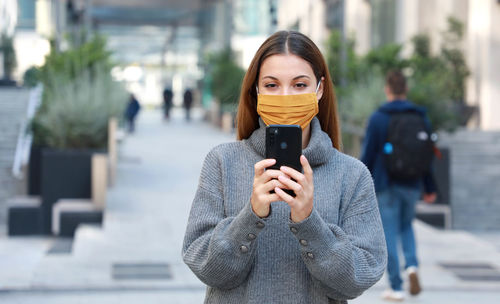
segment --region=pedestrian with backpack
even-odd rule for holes
[[[421,288],[417,275],[418,263],[416,252],[416,245],[412,222],[415,217],[415,206],[423,193],[423,200],[428,203],[433,203],[436,198],[436,190],[431,171],[436,135],[431,132],[431,125],[424,109],[415,105],[406,99],[407,88],[405,76],[399,71],[391,71],[386,75],[385,93],[388,101],[372,114],[369,120],[364,141],[361,160],[369,169],[373,177],[387,245],[388,257],[387,270],[391,289],[386,290],[382,295],[383,299],[400,301],[404,300],[405,294],[402,289],[403,281],[400,274],[400,267],[398,255],[398,242],[401,241],[405,263],[405,268],[409,283],[409,294],[414,295],[420,294]]]

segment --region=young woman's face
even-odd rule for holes
[[[316,92],[318,82],[309,63],[300,57],[292,54],[277,54],[266,58],[261,65],[258,82],[258,86],[259,94],[272,95],[292,95],[310,93]],[[321,84],[317,94],[318,101],[321,97],[323,92],[323,85]]]

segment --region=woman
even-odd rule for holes
[[[237,133],[239,141],[218,146],[207,155],[193,203],[183,246],[183,260],[199,278],[208,285],[205,303],[343,303],[358,296],[382,277],[386,263],[385,241],[371,177],[365,166],[360,162],[339,152],[340,136],[333,86],[324,60],[319,50],[310,39],[300,33],[283,31],[276,33],[266,40],[257,52],[243,80],[237,118]],[[265,126],[270,123],[302,125],[303,153],[300,159],[304,173],[286,167],[276,170],[266,169],[274,164],[275,160],[265,159]],[[291,196],[282,189],[292,189],[297,196]]]

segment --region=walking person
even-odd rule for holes
[[[135,130],[135,120],[140,110],[140,105],[134,94],[130,94],[129,102],[126,108],[125,113],[125,117],[128,127],[127,129],[129,133],[133,133]]]
[[[242,84],[237,117],[237,141],[217,146],[209,152],[204,162],[197,191],[192,204],[182,251],[184,261],[199,279],[207,285],[205,303],[342,303],[358,296],[380,279],[386,266],[386,246],[371,175],[361,162],[340,152],[341,139],[334,88],[324,59],[316,45],[307,37],[295,31],[281,31],[272,35],[260,46],[247,71]],[[284,166],[278,170],[268,168],[275,163],[276,159],[265,159],[265,141],[266,125],[271,124],[300,125],[302,132],[302,155],[300,159],[303,172]],[[294,197],[284,190],[294,190]]]
[[[193,100],[193,97],[192,92],[190,89],[186,89],[186,90],[183,97],[183,103],[186,113],[186,120],[189,121],[191,120],[191,115],[190,113]]]
[[[417,273],[418,263],[416,252],[416,243],[412,223],[415,216],[415,206],[424,191],[423,200],[428,203],[432,203],[436,200],[435,187],[431,174],[431,167],[434,146],[430,123],[425,110],[412,104],[406,97],[407,88],[405,76],[399,71],[390,71],[386,77],[385,91],[387,102],[376,111],[370,117],[366,132],[361,159],[372,173],[387,244],[388,260],[387,268],[390,286],[382,295],[383,299],[401,301],[406,297],[402,287],[403,282],[400,272],[400,265],[398,255],[398,241],[401,241],[405,263],[405,267],[409,282],[409,291],[412,296],[420,293],[421,289]]]
[[[163,100],[164,118],[165,120],[169,120],[170,118],[170,111],[172,107],[173,103],[173,94],[172,90],[168,87],[166,87],[163,92]]]

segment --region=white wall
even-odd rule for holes
[[[49,41],[33,31],[17,31],[14,40],[14,48],[16,53],[17,65],[14,75],[15,80],[21,80],[26,70],[33,66],[42,66],[45,62],[45,56],[49,54],[50,50],[50,46]]]
[[[465,29],[463,47],[468,65],[471,71],[471,75],[467,81],[467,103],[480,106],[480,121],[478,125],[482,130],[500,130],[500,61],[500,5],[497,0],[397,0],[396,38],[397,42],[406,43],[402,54],[410,54],[412,50],[410,40],[416,33],[424,33],[430,35],[432,52],[439,53],[442,42],[442,32],[447,29],[447,17],[453,16],[463,22]],[[319,0],[281,0],[279,4],[278,19],[278,29],[288,29],[297,23],[300,31],[311,37],[320,48],[324,50],[324,42],[329,35],[325,25],[324,2]],[[366,0],[345,0],[345,26],[348,35],[354,35],[356,42],[356,53],[363,54],[370,50],[371,20],[371,8]]]
[[[468,82],[468,98],[472,104],[480,105],[480,128],[486,130],[500,130],[500,119],[497,117],[500,112],[500,61],[499,57],[500,51],[500,7],[496,0],[484,0],[482,1],[470,1],[469,6],[468,49],[468,61],[472,74]]]
[[[500,130],[500,52],[500,4],[493,0],[493,6],[491,9],[491,19],[492,23],[490,28],[492,33],[490,41],[490,56],[488,81],[490,85],[491,94],[489,99],[485,101],[489,104],[488,112],[482,112],[482,117],[484,117],[484,121],[483,128],[491,130]]]
[[[13,34],[17,21],[17,17],[18,9],[16,0],[0,0],[0,33],[7,33],[9,36]]]
[[[345,15],[344,20],[347,36],[354,39],[356,42],[355,49],[356,53],[361,55],[367,53],[371,47],[371,8],[368,2],[364,0],[350,0],[345,2],[345,8],[344,6]]]
[[[231,43],[233,51],[238,54],[238,65],[239,65],[246,70],[250,64],[258,49],[261,45],[268,37],[266,36],[233,36]]]
[[[500,130],[500,120],[498,116],[500,108],[500,29],[500,5],[497,0],[398,0],[398,13],[396,37],[398,42],[408,42],[411,37],[417,33],[425,33],[430,36],[433,53],[439,53],[442,42],[442,32],[447,29],[447,17],[452,16],[460,20],[465,26],[463,49],[471,74],[467,81],[467,94],[466,99],[469,104],[480,106],[480,120],[476,125],[483,130]],[[408,54],[411,50],[407,44],[404,52]]]
[[[327,40],[329,32],[326,27],[326,7],[323,0],[280,0],[278,3],[278,30],[290,30],[294,25],[298,24],[298,31],[308,36],[318,47],[322,51],[324,51],[325,41]]]

